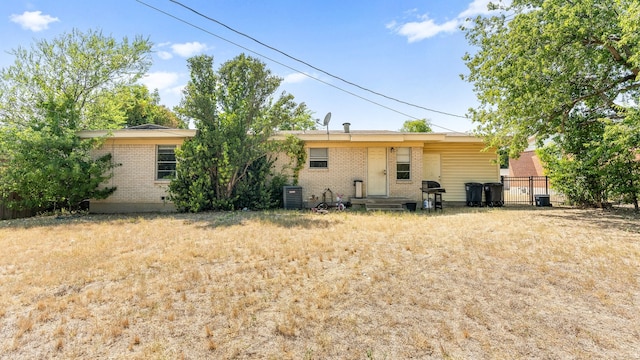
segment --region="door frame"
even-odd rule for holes
[[[442,184],[442,160],[441,153],[427,152],[429,153],[423,153],[423,171],[422,175],[423,179],[421,180],[429,180],[436,181]],[[437,157],[437,166],[431,167],[437,171],[437,178],[430,178],[427,174],[427,169],[430,167],[427,164],[430,157]]]
[[[386,147],[369,147],[367,150],[367,196],[380,196],[384,197],[388,196],[388,151]],[[379,151],[377,155],[384,153],[384,160],[377,165],[383,165],[383,168],[378,166],[374,170],[374,162],[378,159],[373,159],[372,156],[371,150],[375,150]],[[377,176],[376,181],[372,181],[374,176]],[[374,188],[377,183],[381,183],[381,185]],[[376,174],[376,172],[382,172],[380,173]]]

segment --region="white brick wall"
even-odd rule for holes
[[[420,147],[413,147],[411,150],[411,167],[410,180],[396,180],[396,152],[388,152],[389,196],[396,197],[403,197],[415,200],[417,201],[421,199],[422,193],[420,189],[422,180],[422,171],[423,163],[422,159],[423,149]]]
[[[447,190],[447,200],[464,200],[463,187],[459,183],[472,179],[493,179],[493,172],[497,173],[497,167],[489,162],[495,158],[496,154],[480,152],[482,144],[442,144],[411,148],[411,180],[396,180],[396,153],[390,151],[390,146],[387,146],[388,197],[403,197],[419,201],[422,197],[423,153],[435,152],[442,155],[442,186],[452,188]],[[168,196],[167,191],[168,181],[156,181],[156,144],[150,141],[132,144],[107,142],[101,150],[95,152],[96,156],[108,152],[112,153],[114,162],[122,165],[113,169],[113,178],[109,180],[108,186],[117,186],[116,192],[105,200],[92,200],[92,204],[113,205],[116,209],[119,204],[144,204],[152,206],[167,204],[162,198]],[[328,169],[310,168],[308,159],[300,173],[299,184],[302,188],[303,200],[312,206],[321,200],[323,191],[328,188],[333,191],[333,198],[327,201],[335,201],[335,194],[342,193],[346,202],[355,195],[354,180],[363,180],[363,195],[367,197],[367,146],[359,147],[328,147]],[[276,164],[276,170],[288,165],[289,161],[286,155],[281,154]],[[309,200],[314,194],[317,200]],[[177,145],[182,139],[175,139]],[[161,144],[169,144],[165,139]],[[463,178],[455,174],[465,174]],[[290,169],[285,172],[290,176]]]
[[[322,194],[324,190],[328,188],[332,190],[334,198],[330,201],[335,201],[336,193],[344,194],[344,201],[355,195],[354,180],[365,180],[366,176],[366,148],[328,148],[328,166],[326,169],[310,168],[308,159],[303,170],[301,171],[299,184],[303,189],[303,199],[309,201],[310,197],[314,194],[317,198],[322,199]]]
[[[113,169],[113,177],[108,181],[108,186],[117,186],[117,190],[109,197],[103,200],[92,200],[92,202],[101,203],[152,203],[161,204],[165,202],[161,199],[168,196],[167,191],[168,181],[159,181],[155,180],[156,174],[156,144],[105,144],[104,148],[94,153],[99,156],[110,151],[114,163],[121,165]]]
[[[300,174],[299,183],[303,191],[303,200],[309,201],[309,205],[316,205],[310,199],[314,194],[317,199],[322,199],[322,192],[328,188],[332,190],[335,202],[336,193],[345,194],[344,201],[348,200],[355,195],[354,180],[363,180],[363,194],[366,198],[367,164],[367,147],[358,148],[340,147],[338,148],[329,148],[328,169],[310,168],[308,159]],[[414,147],[411,151],[411,180],[396,180],[396,160],[395,153],[390,152],[387,147],[387,165],[389,196],[394,197],[404,197],[418,201],[421,199],[422,156],[423,152],[421,147]],[[288,163],[286,156],[280,156],[276,164],[276,169],[280,169]]]

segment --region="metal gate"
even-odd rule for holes
[[[501,176],[501,183],[503,184],[504,194],[504,200],[505,204],[523,204],[534,205],[535,201],[536,195],[549,195],[550,203],[564,203],[564,195],[554,190],[550,185],[549,178],[545,176],[513,177],[507,176]]]

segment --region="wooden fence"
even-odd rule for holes
[[[15,194],[10,194],[9,197],[4,199],[0,198],[0,220],[4,220],[22,218],[34,216],[36,212],[32,209],[22,210],[18,210],[9,208],[6,204],[7,201],[15,200],[18,196]]]

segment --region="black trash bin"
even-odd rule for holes
[[[485,199],[486,205],[490,207],[499,207],[504,205],[503,195],[504,191],[502,183],[485,183],[484,185]]]
[[[482,196],[483,184],[474,182],[465,183],[466,195],[466,202],[467,206],[482,206]]]
[[[539,207],[552,206],[550,202],[550,195],[542,194],[536,194],[538,195],[534,195],[535,203],[537,207]]]

